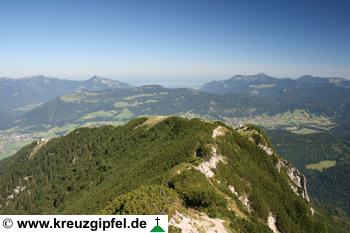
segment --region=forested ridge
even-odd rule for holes
[[[95,128],[79,128],[65,136],[53,139],[47,142],[36,142],[23,148],[15,155],[0,162],[0,214],[154,214],[167,213],[171,217],[179,212],[185,215],[192,211],[206,214],[211,218],[218,218],[224,220],[226,229],[230,229],[234,232],[271,232],[266,220],[273,214],[279,232],[346,232],[346,223],[338,220],[337,224],[320,209],[313,214],[307,201],[293,192],[286,168],[277,169],[278,155],[269,155],[261,145],[272,146],[263,131],[253,126],[248,126],[243,129],[235,130],[219,122],[206,122],[199,119],[188,119],[176,117],[156,117],[154,118],[138,118],[121,127],[107,126]],[[207,164],[213,162],[213,158],[217,160],[214,168]],[[171,227],[172,231],[178,231],[177,227]],[[206,164],[211,169],[205,170]]]

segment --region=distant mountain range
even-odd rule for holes
[[[234,93],[241,93],[257,95],[268,95],[291,91],[289,90],[301,89],[332,88],[339,88],[350,89],[350,81],[343,78],[326,78],[316,77],[308,75],[303,76],[296,79],[284,78],[278,78],[272,77],[263,73],[254,75],[236,75],[229,79],[225,80],[217,81],[213,81],[203,85],[200,90],[205,92],[223,95],[223,94]]]
[[[125,89],[113,89],[96,92],[82,90],[71,94],[59,97],[23,114],[17,118],[15,124],[22,126],[38,126],[42,125],[61,126],[70,123],[82,123],[93,120],[97,121],[116,120],[128,120],[138,116],[148,115],[195,114],[212,118],[227,115],[245,116],[251,114],[253,107],[255,112],[261,114],[265,111],[264,107],[256,107],[261,101],[250,96],[233,94],[224,97],[213,94],[210,94],[187,88],[172,89],[163,87],[158,85],[148,85],[144,86]]]
[[[21,110],[0,112],[4,117],[0,119],[0,129],[4,130],[17,126],[21,133],[46,132],[52,137],[51,129],[56,129],[54,136],[65,134],[73,127],[107,124],[122,124],[129,120],[140,116],[159,115],[177,115],[191,117],[200,117],[208,119],[224,121],[228,124],[237,126],[242,123],[253,123],[265,128],[277,150],[306,174],[309,179],[311,195],[320,203],[339,213],[343,211],[350,215],[350,180],[348,176],[350,168],[350,85],[348,80],[339,78],[323,78],[308,76],[304,76],[297,79],[281,79],[262,74],[246,76],[237,75],[227,80],[211,82],[202,86],[199,90],[184,88],[171,89],[156,85],[136,87],[110,80],[95,77],[86,81],[67,81],[75,84],[65,89],[68,93],[62,94],[52,91],[49,100],[39,106],[30,106]],[[40,92],[43,88],[34,87],[30,90],[34,92],[33,96],[46,94]],[[60,84],[60,80],[49,79]],[[12,109],[17,105],[12,103]],[[27,106],[23,103],[18,105]],[[15,116],[11,115],[16,112]]]
[[[282,79],[276,78],[260,73],[261,74],[247,76],[237,75],[227,80],[209,82],[199,89],[204,92],[225,96],[231,94],[238,94],[249,95],[253,98],[257,98],[261,100],[261,104],[265,106],[267,114],[274,114],[277,112],[283,112],[295,109],[305,109],[316,114],[323,114],[334,119],[342,127],[338,127],[337,133],[343,136],[350,135],[350,81],[346,79],[333,77],[327,78],[315,77],[308,75],[295,79],[284,78]],[[350,143],[346,136],[345,139]]]
[[[142,115],[187,113],[196,114],[222,120],[226,118],[247,117],[259,116],[263,114],[272,115],[303,109],[312,114],[320,115],[331,118],[340,124],[346,122],[350,114],[350,94],[349,81],[341,79],[337,82],[328,79],[305,76],[296,80],[288,79],[278,79],[262,74],[251,76],[235,76],[229,80],[210,83],[203,86],[200,91],[187,88],[170,89],[157,85],[151,85],[139,87],[119,89],[106,89],[98,92],[81,90],[68,95],[63,95],[25,113],[17,119],[16,124],[31,125],[47,124],[52,125],[60,125],[79,120],[87,114],[99,111],[112,111],[127,110],[132,112],[131,116],[134,117]],[[213,91],[217,89],[222,91]]]
[[[95,91],[116,88],[127,88],[131,87],[130,85],[119,81],[107,79],[96,76],[84,81],[64,80],[42,76],[32,76],[18,79],[4,78],[0,78],[0,125],[5,125],[10,124],[11,120],[17,116],[46,102],[51,100],[56,97],[68,94],[78,90],[88,90]]]
[[[4,78],[0,78],[0,107],[2,111],[9,110],[13,110],[16,108],[24,107],[28,105],[35,105],[41,103],[47,102],[55,97],[64,95],[82,89],[94,91],[116,88],[129,88],[131,85],[117,81],[103,78],[96,76],[84,81],[64,80],[42,76],[31,76],[33,77],[28,77],[16,79]]]

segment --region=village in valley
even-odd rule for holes
[[[10,156],[23,146],[33,141],[34,139],[33,135],[28,133],[20,133],[13,131],[0,131],[0,159]]]

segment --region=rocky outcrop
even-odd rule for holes
[[[205,175],[209,178],[215,177],[214,176],[214,172],[211,170],[216,169],[216,168],[219,162],[224,162],[224,159],[222,155],[218,153],[217,148],[214,146],[212,146],[211,157],[208,161],[205,161],[198,165],[196,168]]]
[[[274,154],[273,149],[267,146],[268,145],[259,144],[259,147],[265,151],[268,155],[273,155]]]
[[[234,187],[235,186],[229,185],[228,187],[231,192],[239,199],[249,213],[253,212],[252,211],[251,203],[249,199],[248,200],[248,195],[245,193],[244,193],[241,195],[238,194]]]
[[[230,131],[226,128],[222,126],[218,126],[217,128],[213,130],[212,138],[215,139],[220,136],[224,136],[226,132],[228,132]]]
[[[286,168],[287,174],[292,182],[290,184],[291,188],[296,194],[301,196],[303,198],[308,202],[310,202],[310,199],[308,195],[306,183],[306,179],[305,175],[296,168],[293,166],[286,160],[282,158],[278,158],[278,161],[276,166],[279,172],[281,172],[280,171],[282,167]]]
[[[274,233],[280,233],[277,228],[276,223],[276,219],[270,211],[267,221],[267,224],[272,231]]]
[[[181,229],[181,232],[186,233],[198,233],[202,232],[211,233],[228,233],[228,232],[225,228],[224,223],[225,221],[220,219],[216,219],[208,217],[206,214],[195,211],[189,215],[188,216],[184,214],[177,211],[176,211],[175,215],[170,219],[169,224],[178,228]]]
[[[243,125],[242,124],[239,128],[235,129],[240,132],[245,132],[246,136],[248,135],[249,140],[253,142],[260,148],[265,151],[268,156],[273,156],[277,159],[276,168],[280,173],[282,168],[285,168],[288,175],[290,179],[290,187],[295,193],[303,198],[308,202],[310,202],[310,199],[308,195],[306,184],[306,179],[305,175],[296,168],[289,163],[288,161],[277,155],[271,147],[271,145],[266,141],[268,141],[264,135],[256,130]],[[250,136],[255,134],[256,135],[258,134],[260,138],[260,142],[254,140],[252,136]],[[246,132],[252,131],[251,135]]]

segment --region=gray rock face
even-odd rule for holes
[[[310,199],[308,195],[305,175],[296,168],[293,166],[286,160],[282,158],[279,158],[279,159],[276,166],[279,172],[282,167],[286,168],[287,172],[287,174],[292,182],[290,185],[292,189],[296,194],[301,196],[303,198],[308,202],[310,202]]]

